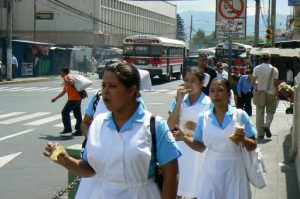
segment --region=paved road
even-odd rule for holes
[[[49,198],[58,190],[66,185],[67,181],[67,174],[66,170],[56,165],[41,155],[44,147],[48,141],[57,141],[66,146],[82,142],[82,137],[61,136],[57,133],[62,130],[62,126],[60,112],[65,102],[66,98],[60,99],[55,103],[51,103],[50,99],[61,91],[61,81],[58,77],[51,81],[12,85],[6,85],[0,86],[0,180],[0,199],[13,199],[17,198],[32,199]],[[182,82],[181,80],[167,83],[163,83],[156,80],[152,90],[147,92],[141,92],[147,107],[150,111],[167,119],[167,114],[172,98],[176,95],[176,90]],[[262,199],[269,195],[273,197],[266,198],[294,198],[293,195],[287,193],[288,188],[283,189],[283,186],[278,187],[278,177],[277,181],[270,184],[269,188],[264,190],[253,190],[255,198]],[[277,121],[282,122],[282,125],[277,125],[275,130],[287,132],[291,121],[291,117],[285,115],[285,104],[281,101],[277,113]],[[94,83],[92,87],[87,90],[89,94],[96,92],[100,86],[101,81],[97,79],[97,76],[89,77]],[[283,161],[279,160],[269,159],[267,164],[275,164],[276,169],[270,176],[275,175],[279,177],[277,164]],[[268,142],[261,146],[265,151],[269,145],[275,149],[274,142]],[[286,191],[285,194],[278,195],[275,189]],[[82,107],[83,112],[87,104],[88,100],[84,100]],[[282,153],[279,148],[276,154]],[[254,115],[251,120],[256,120]],[[276,134],[273,139],[277,139]],[[293,193],[299,193],[294,191]]]

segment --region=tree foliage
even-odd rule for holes
[[[214,35],[215,33],[213,32],[209,35],[205,35],[205,33],[202,29],[198,29],[194,35],[192,37],[190,49],[195,49],[204,48],[215,47],[218,42],[214,39]]]
[[[177,16],[177,22],[176,35],[176,39],[183,41],[187,40],[186,39],[186,35],[184,25],[184,21],[178,13]]]

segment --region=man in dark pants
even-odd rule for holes
[[[202,91],[207,95],[209,95],[209,87],[212,80],[217,77],[217,75],[216,71],[208,66],[207,62],[207,58],[206,54],[199,54],[198,59],[198,63],[200,70],[203,70],[203,72],[208,74],[210,77],[209,82],[206,87],[202,87]]]
[[[69,74],[69,69],[64,67],[61,71],[61,77],[63,78],[64,82],[64,86],[63,90],[58,96],[54,97],[51,101],[54,102],[59,98],[63,96],[66,92],[68,95],[68,100],[63,109],[61,113],[62,115],[62,119],[64,127],[64,129],[60,134],[72,133],[71,121],[70,116],[70,112],[73,111],[74,117],[76,118],[76,122],[75,129],[77,131],[72,134],[75,136],[80,136],[82,135],[80,126],[81,126],[82,119],[81,110],[81,103],[82,99],[78,92],[77,91],[74,86],[73,76]]]
[[[237,86],[238,99],[237,100],[237,108],[239,108],[245,110],[249,116],[252,116],[252,109],[251,100],[253,96],[252,94],[253,86],[252,81],[251,83],[252,71],[248,70],[246,71],[246,75],[242,75],[239,80]]]

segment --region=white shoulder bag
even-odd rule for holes
[[[243,159],[245,168],[249,182],[255,187],[261,189],[265,187],[266,186],[265,173],[265,166],[263,156],[259,148],[257,148],[253,151],[249,151],[243,146],[245,145],[240,144]],[[236,110],[237,112],[238,118],[241,124],[241,120],[242,114],[241,110]]]
[[[74,86],[78,92],[85,90],[87,88],[93,84],[91,81],[84,76],[82,75],[71,75],[73,76]]]

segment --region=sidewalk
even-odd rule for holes
[[[4,78],[3,81],[0,81],[0,85],[15,84],[25,83],[34,82],[47,81],[52,80],[57,76],[44,76],[40,77],[36,77],[20,78],[16,78],[8,81],[7,82]]]
[[[282,113],[280,114],[275,114],[274,119],[271,126],[271,131],[273,135],[270,139],[266,139],[262,141],[258,141],[258,147],[260,147],[262,152],[264,156],[267,172],[266,176],[267,182],[267,186],[261,190],[251,187],[252,191],[253,199],[300,199],[300,192],[298,186],[296,170],[294,163],[289,161],[289,152],[291,145],[290,129],[292,125],[292,115],[287,115]],[[255,124],[255,116],[251,117],[251,121]]]

